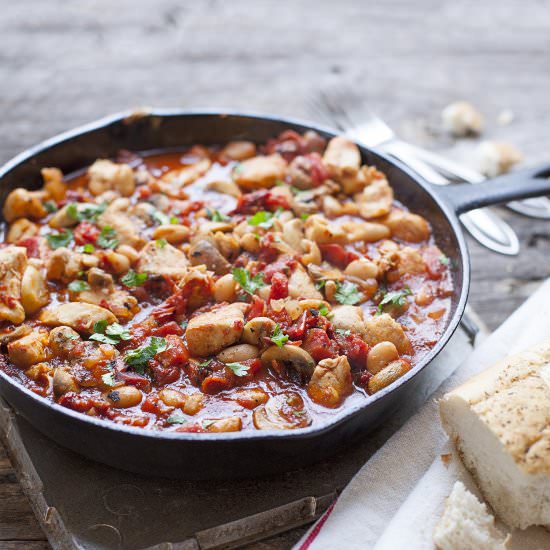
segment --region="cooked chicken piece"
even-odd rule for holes
[[[347,242],[351,243],[359,241],[373,242],[390,237],[390,231],[387,226],[380,223],[360,222],[349,221],[342,224],[341,229],[346,233]]]
[[[347,236],[342,227],[330,222],[320,215],[312,215],[305,221],[305,235],[307,239],[315,242],[318,244],[343,243],[347,243]]]
[[[319,362],[314,371],[307,388],[308,394],[313,401],[326,407],[338,407],[346,396],[352,393],[352,384],[351,369],[347,357],[340,356],[334,359],[325,359]]]
[[[208,183],[204,188],[208,189],[237,198],[241,196],[242,192],[234,181],[226,180],[228,181],[223,180],[219,181],[216,180]]]
[[[140,230],[143,222],[130,216],[131,204],[129,199],[124,198],[120,198],[113,201],[103,213],[98,217],[98,223],[101,228],[109,227],[114,229],[117,238],[120,244],[125,244],[138,249],[142,248],[146,241],[140,234]]]
[[[359,212],[357,204],[354,202],[345,202],[336,198],[331,195],[327,195],[322,198],[322,206],[324,214],[329,217],[334,217],[346,215],[357,215]]]
[[[333,307],[331,321],[334,328],[344,330],[349,330],[362,336],[365,336],[366,332],[365,323],[363,315],[363,311],[360,307],[349,305],[339,305]]]
[[[164,244],[160,244],[152,240],[141,250],[137,268],[139,272],[151,275],[166,275],[178,279],[184,277],[188,269],[189,263],[185,254],[168,243]]]
[[[115,315],[110,311],[104,308],[92,304],[77,302],[70,302],[58,306],[54,309],[41,311],[40,320],[45,324],[51,326],[68,326],[80,333],[91,334],[95,323],[99,321],[106,321],[111,324],[117,321]]]
[[[91,193],[96,196],[100,195],[106,191],[111,190],[117,191],[123,196],[128,196],[132,195],[135,189],[135,182],[133,170],[128,164],[118,164],[108,160],[101,159],[96,161],[89,167],[88,173],[89,182],[88,187]]]
[[[231,141],[222,149],[221,153],[228,158],[232,160],[238,161],[242,161],[255,156],[256,154],[256,146],[254,143],[247,141]]]
[[[113,312],[120,321],[126,321],[132,319],[139,310],[138,300],[128,292],[124,290],[107,290],[97,288],[93,290],[86,290],[81,292],[75,293],[74,301],[104,306],[107,305],[109,310]]]
[[[416,243],[424,241],[428,239],[430,235],[430,227],[427,221],[422,216],[399,210],[395,210],[386,217],[380,221],[390,229],[393,237],[406,241]]]
[[[355,177],[359,170],[361,159],[359,150],[355,143],[343,136],[337,136],[329,141],[323,157],[323,162],[329,169],[333,178],[340,181],[346,178]]]
[[[214,420],[212,423],[209,423],[206,429],[209,432],[231,432],[240,431],[242,428],[242,418],[235,416],[232,417],[224,418]]]
[[[63,173],[57,168],[45,168],[41,169],[41,173],[44,183],[44,189],[49,197],[50,197],[57,202],[61,201],[66,197],[67,186],[63,179]]]
[[[32,365],[47,360],[48,356],[47,341],[48,343],[48,332],[33,331],[29,334],[17,340],[13,341],[8,344],[8,352],[10,360],[19,368],[27,368]]]
[[[27,252],[25,247],[9,246],[0,250],[0,286],[1,290],[0,303],[0,320],[6,320],[18,325],[23,322],[25,318],[25,311],[21,302],[21,287],[22,279],[27,263]]]
[[[402,326],[397,322],[388,314],[384,314],[371,317],[365,322],[366,334],[363,339],[372,347],[380,342],[387,341],[392,342],[396,347],[400,354],[406,354],[412,352],[412,346],[410,341],[404,331]]]
[[[4,219],[9,223],[19,218],[24,218],[39,219],[46,216],[47,212],[43,204],[43,200],[45,196],[45,191],[31,191],[21,188],[17,188],[10,192],[4,204],[3,211]]]
[[[305,269],[300,265],[298,265],[289,278],[288,283],[288,287],[289,297],[297,298],[323,300],[323,296],[319,291]]]
[[[71,227],[77,224],[78,220],[73,216],[70,215],[70,204],[67,204],[56,212],[53,215],[48,222],[49,226],[56,229]]]
[[[21,240],[35,236],[39,233],[39,226],[26,218],[19,218],[13,222],[10,226],[6,237],[6,241],[13,244]]]
[[[299,219],[295,218],[283,224],[282,233],[282,237],[285,242],[290,246],[294,253],[298,253],[302,252],[302,242],[304,239],[303,226],[303,222]]]
[[[47,281],[44,272],[33,265],[28,264],[24,272],[21,285],[21,302],[26,313],[29,315],[34,313],[49,303],[50,299]]]
[[[5,345],[30,333],[32,329],[27,325],[23,324],[16,327],[12,329],[9,327],[0,331],[0,345]]]
[[[276,181],[284,179],[286,171],[287,165],[286,161],[278,154],[266,156],[259,156],[244,161],[235,168],[233,172],[233,180],[240,186],[246,189],[255,189],[272,187]]]
[[[53,251],[46,263],[48,279],[65,282],[66,283],[76,278],[79,272],[83,270],[83,255],[63,247],[61,247]]]
[[[243,332],[244,324],[244,313],[247,309],[249,305],[242,303],[234,303],[229,305],[220,307],[210,312],[200,314],[192,318],[189,322],[186,330],[187,346],[192,356],[206,356],[213,355],[219,352],[223,349],[239,341]]]
[[[390,282],[397,280],[406,274],[421,274],[426,272],[426,265],[419,251],[410,247],[405,247],[395,252],[392,256],[395,267],[388,272],[387,277]]]
[[[162,176],[161,189],[170,196],[170,192],[178,191],[178,190],[194,182],[199,178],[205,175],[210,168],[211,162],[208,158],[204,158],[192,165],[186,166],[184,168],[172,170]]]
[[[110,291],[114,288],[114,281],[112,275],[107,273],[102,269],[95,267],[88,270],[87,279],[90,286],[96,289],[102,289]]]
[[[364,188],[362,192],[355,195],[354,198],[359,207],[359,213],[363,218],[367,219],[375,218],[386,215],[390,212],[394,197],[392,189],[385,178],[375,180]]]

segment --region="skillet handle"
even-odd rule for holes
[[[440,196],[459,214],[489,205],[507,202],[511,200],[521,199],[550,194],[550,164],[511,173],[473,185],[468,183],[450,185],[445,187],[434,186],[435,193]]]

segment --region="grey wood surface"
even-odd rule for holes
[[[440,131],[439,113],[446,104],[461,97],[471,100],[487,117],[486,137],[511,141],[524,152],[526,165],[550,160],[550,1],[490,0],[485,1],[387,0],[382,2],[310,0],[284,2],[267,0],[221,1],[134,0],[65,2],[61,0],[2,2],[0,21],[0,162],[53,134],[116,111],[146,105],[161,107],[222,107],[271,112],[310,118],[309,102],[323,87],[341,84],[360,96],[404,137],[420,145],[468,157],[476,144],[471,140],[454,141]],[[491,329],[499,325],[550,273],[550,222],[536,221],[499,209],[521,237],[522,251],[518,258],[494,255],[470,241],[473,269],[471,303]],[[48,547],[12,474],[6,455],[0,449],[0,549],[38,549]],[[255,546],[264,549],[288,548],[301,534],[297,531]],[[499,128],[495,117],[506,107],[517,115],[511,125]]]

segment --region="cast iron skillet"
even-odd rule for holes
[[[537,170],[529,170],[502,177],[494,182],[437,187],[428,184],[399,163],[374,150],[361,148],[364,162],[375,165],[386,173],[398,200],[430,221],[439,247],[450,258],[455,287],[449,323],[439,342],[417,366],[391,386],[353,407],[343,407],[341,412],[323,425],[288,431],[247,431],[240,433],[194,434],[158,432],[123,426],[84,415],[50,402],[19,385],[4,373],[0,371],[0,392],[14,408],[43,433],[62,445],[93,459],[120,468],[145,474],[194,479],[252,477],[299,468],[327,457],[384,421],[415,389],[415,376],[430,363],[446,344],[456,328],[464,311],[469,288],[470,266],[465,242],[457,214],[485,205],[550,193],[550,165]],[[14,187],[37,188],[41,186],[40,168],[50,166],[60,167],[65,174],[81,168],[99,158],[112,157],[122,148],[137,151],[179,147],[195,144],[219,144],[236,139],[264,142],[287,129],[303,132],[311,128],[327,138],[334,136],[330,131],[293,120],[237,113],[160,111],[114,115],[46,141],[14,158],[0,169],[0,205]]]

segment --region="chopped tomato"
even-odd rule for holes
[[[292,257],[288,255],[281,255],[274,262],[269,265],[265,266],[262,271],[264,275],[264,280],[266,283],[270,283],[273,276],[278,273],[284,274],[288,277],[295,268],[298,262]]]
[[[318,328],[313,328],[308,330],[302,345],[303,349],[309,353],[317,363],[323,359],[337,357],[337,351],[335,343],[330,340],[325,330]]]
[[[88,221],[82,221],[74,230],[74,239],[77,245],[94,244],[97,240],[98,236],[100,235],[101,231],[97,226]]]
[[[431,279],[437,280],[441,279],[442,275],[447,271],[449,260],[441,251],[437,246],[429,246],[424,249],[422,253],[423,258],[426,264],[428,273]]]
[[[358,336],[354,334],[350,334],[346,335],[337,333],[335,335],[335,339],[339,346],[341,355],[346,355],[353,370],[362,370],[366,368],[366,361],[369,348],[367,344]]]
[[[25,247],[27,250],[27,256],[31,258],[40,258],[40,243],[39,238],[35,237],[31,237],[29,238],[23,239],[17,242],[17,246]]]
[[[323,257],[323,259],[341,269],[345,269],[350,262],[359,259],[359,255],[354,252],[346,250],[342,245],[336,244],[321,244],[319,247]]]
[[[239,197],[236,207],[230,214],[251,214],[263,210],[274,212],[279,208],[287,209],[291,208],[287,200],[284,196],[265,189],[260,190],[245,194]]]
[[[275,273],[271,279],[271,288],[269,298],[269,300],[273,300],[282,299],[288,297],[288,278],[282,273]]]
[[[266,305],[264,300],[253,294],[252,299],[251,306],[248,312],[247,316],[247,320],[254,319],[252,318],[263,316],[266,308]]]
[[[164,337],[170,335],[182,336],[184,331],[180,325],[173,321],[172,321],[157,328],[152,333],[157,336]]]
[[[217,371],[208,376],[202,381],[201,388],[201,392],[211,395],[229,389],[234,385],[236,376],[231,369],[225,367]]]

